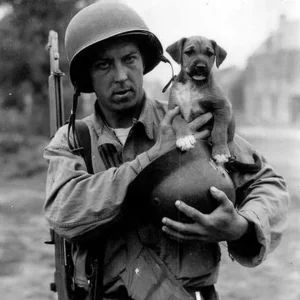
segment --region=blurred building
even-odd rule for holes
[[[237,68],[239,67],[231,66],[226,68],[216,69],[214,73],[218,84],[222,89],[224,93],[228,98],[231,101],[235,115],[244,115],[244,111],[245,111],[243,98],[244,98],[243,92],[244,76],[244,70]]]
[[[300,21],[290,21],[283,14],[280,18],[278,29],[269,36],[248,60],[244,76],[244,108],[247,121],[252,122],[259,122],[288,124],[300,121]]]

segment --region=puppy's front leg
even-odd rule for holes
[[[230,107],[224,106],[226,107],[215,109],[214,113],[214,122],[213,129],[211,133],[212,145],[212,155],[214,160],[219,164],[227,162],[230,156],[230,152],[227,143],[227,132],[229,124],[231,120],[232,115]]]
[[[172,125],[175,131],[176,137],[176,146],[182,150],[180,151],[185,151],[189,150],[195,146],[196,140],[194,136],[190,130],[188,126],[188,123],[183,119],[181,115],[177,115],[173,120],[173,121]]]

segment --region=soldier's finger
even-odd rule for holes
[[[204,140],[208,138],[211,134],[211,131],[207,129],[197,132],[194,133],[194,136],[197,141],[197,139],[200,140]]]
[[[189,127],[191,131],[192,132],[194,133],[195,132],[205,125],[207,122],[211,120],[213,116],[212,113],[209,112],[199,116],[189,123]]]
[[[186,235],[181,233],[166,226],[164,226],[163,225],[162,230],[169,235],[171,239],[176,240],[179,242],[184,241],[193,241],[201,239],[196,235]]]
[[[171,125],[173,120],[175,116],[179,114],[179,108],[178,106],[172,109],[168,110],[163,120],[164,125]]]
[[[191,218],[191,219],[195,221],[199,224],[206,224],[206,216],[196,209],[188,205],[181,201],[177,200],[175,203],[175,204],[178,209],[179,210],[187,216]]]

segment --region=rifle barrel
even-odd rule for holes
[[[50,121],[50,137],[54,136],[55,132],[65,123],[64,116],[64,108],[63,91],[62,78],[64,74],[59,68],[59,57],[60,59],[58,48],[58,35],[56,31],[50,30],[49,32],[48,43],[46,47],[49,52],[50,60],[50,75],[48,80],[49,92],[49,99]]]

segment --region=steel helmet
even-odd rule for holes
[[[210,187],[214,186],[224,191],[230,200],[235,204],[235,190],[234,185],[229,175],[221,166],[217,166],[211,159],[211,147],[207,141],[202,140],[198,140],[194,148],[185,152],[178,151],[178,149],[174,149],[159,157],[142,170],[130,185],[128,190],[126,202],[131,212],[140,217],[145,222],[149,221],[160,226],[162,217],[166,217],[183,222],[190,222],[191,220],[185,215],[179,212],[175,205],[176,200],[181,200],[203,213],[208,214],[212,212],[218,205],[217,200],[213,198],[210,192]]]
[[[70,77],[72,84],[78,88],[80,92],[93,92],[91,81],[88,72],[87,64],[85,60],[87,56],[87,50],[95,44],[106,40],[110,38],[122,36],[129,36],[138,41],[138,44],[143,57],[145,66],[144,73],[145,74],[152,70],[163,58],[163,49],[161,44],[157,37],[149,31],[148,27],[139,15],[132,9],[123,3],[117,2],[106,2],[100,1],[84,8],[75,15],[70,22],[66,30],[65,39],[65,46],[70,66]]]

